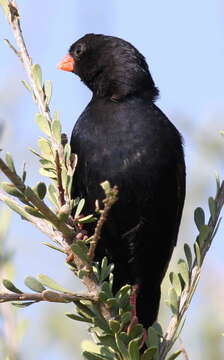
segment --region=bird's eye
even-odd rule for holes
[[[75,54],[76,56],[80,56],[83,51],[83,46],[82,45],[78,45],[75,50]]]

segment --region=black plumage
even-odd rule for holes
[[[85,213],[94,213],[95,199],[102,199],[103,193],[99,184],[106,179],[113,185],[117,185],[119,189],[119,200],[112,208],[108,220],[103,227],[102,236],[97,246],[95,259],[100,261],[105,254],[115,264],[114,277],[114,292],[127,283],[138,284],[137,313],[139,320],[146,328],[156,320],[160,301],[160,286],[168,265],[177,238],[185,196],[185,167],[181,136],[179,132],[158,107],[154,103],[158,93],[144,58],[130,43],[118,38],[101,35],[88,34],[73,44],[70,49],[68,58],[72,67],[63,69],[75,72],[92,91],[92,99],[75,124],[71,138],[71,150],[78,155],[78,163],[72,190],[73,197],[80,196],[86,199]]]

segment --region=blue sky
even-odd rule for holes
[[[192,179],[199,183],[210,177],[209,184],[213,183],[213,171],[223,172],[219,161],[208,162],[199,143],[186,132],[186,126],[193,128],[196,136],[199,128],[203,129],[209,118],[211,127],[206,129],[211,138],[216,138],[220,129],[220,121],[224,112],[223,98],[224,92],[224,47],[223,43],[224,27],[224,7],[221,0],[155,1],[143,0],[139,2],[127,0],[101,1],[42,1],[34,2],[17,0],[21,11],[21,20],[25,38],[33,60],[41,64],[45,78],[54,81],[52,108],[60,111],[64,132],[70,134],[76,119],[90,99],[91,93],[74,75],[56,70],[56,65],[72,43],[85,34],[91,32],[119,36],[129,41],[139,49],[147,59],[153,77],[160,90],[160,97],[157,103],[184,135],[189,191],[192,184]],[[36,174],[38,167],[37,160],[27,151],[28,147],[35,147],[37,137],[41,135],[34,122],[35,108],[26,90],[22,87],[20,80],[26,77],[21,66],[13,53],[0,40],[0,117],[5,123],[5,134],[1,147],[11,151],[19,167],[25,159],[29,172],[28,181],[33,185],[40,177]],[[68,270],[64,271],[64,265],[61,257],[40,246],[40,241],[47,240],[25,222],[14,216],[12,228],[10,232],[10,244],[17,249],[15,258],[18,282],[22,284],[22,279],[27,273],[35,275],[41,271],[71,284],[72,280]],[[41,346],[40,341],[36,345],[36,351],[29,356],[31,360],[42,359],[70,359],[63,349],[52,350],[56,344],[50,341],[51,347]],[[220,269],[223,251],[222,236],[219,236],[208,261],[209,269],[213,267]],[[192,227],[192,211],[199,203],[199,197],[189,198],[186,203],[185,216],[187,223]],[[194,346],[190,334],[193,330],[188,324],[182,338],[186,341],[186,347],[191,344],[190,355],[197,354],[198,344]],[[13,41],[9,27],[0,13],[0,39],[7,38]],[[24,344],[31,343],[38,330],[31,322],[27,339]],[[24,316],[36,320],[44,306],[37,307],[35,315],[32,315],[30,310],[23,311]],[[195,300],[190,314],[195,313],[201,298],[199,293]],[[186,233],[186,227],[180,236],[185,242],[192,233]],[[207,188],[209,196],[214,188]],[[40,356],[39,349],[46,352]]]

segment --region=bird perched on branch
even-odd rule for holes
[[[132,284],[137,291],[136,308],[139,322],[147,329],[157,318],[160,299],[160,286],[176,244],[185,196],[185,166],[181,135],[175,127],[155,104],[159,92],[154,83],[144,57],[129,43],[119,38],[103,35],[87,34],[72,45],[67,56],[57,66],[63,70],[70,71],[77,75],[92,92],[92,99],[78,119],[74,127],[71,138],[71,150],[78,155],[78,162],[73,184],[73,197],[79,196],[86,199],[86,213],[94,212],[96,199],[103,199],[103,192],[99,184],[108,179],[112,185],[117,185],[119,190],[119,200],[112,208],[102,231],[101,238],[96,249],[95,260],[100,260],[106,255],[114,265],[114,293],[124,284]]]

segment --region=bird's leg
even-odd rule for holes
[[[131,320],[129,325],[127,329],[127,334],[129,334],[134,325],[138,324],[139,321],[138,320],[136,307],[136,303],[138,294],[138,290],[139,286],[140,285],[136,284],[132,286],[131,291],[130,297],[131,313]],[[147,337],[147,331],[144,327],[143,330],[143,334],[141,343],[139,347],[141,349],[143,346]]]
[[[130,297],[131,313],[131,320],[129,325],[127,329],[127,334],[129,334],[133,326],[137,324],[138,322],[138,320],[136,308],[136,304],[138,288],[139,288],[138,284],[136,284],[132,286],[131,291]]]

